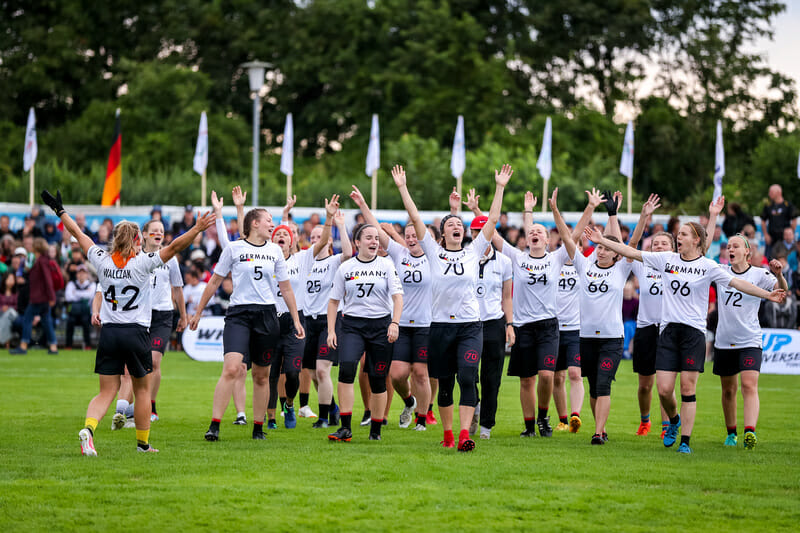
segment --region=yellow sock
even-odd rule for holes
[[[141,430],[137,429],[136,432],[137,443],[141,445],[149,445],[149,435],[150,431],[149,429],[145,430]]]
[[[90,429],[92,433],[93,435],[98,425],[98,421],[96,418],[90,417],[86,417],[85,422],[85,427]]]

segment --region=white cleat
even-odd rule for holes
[[[97,453],[94,447],[92,434],[90,430],[85,428],[79,432],[79,436],[81,444],[81,451],[82,455],[96,457]]]
[[[481,426],[480,429],[480,433],[479,438],[485,440],[489,440],[491,437],[491,430],[492,429]]]
[[[126,418],[123,428],[134,428],[136,427],[134,418],[132,417],[130,417]]]
[[[414,412],[417,406],[416,398],[412,396],[413,404],[409,406],[404,407],[400,415],[399,420],[399,428],[408,428],[411,423],[413,418]]]
[[[142,447],[137,446],[137,451],[143,453],[157,453],[160,451],[157,449],[155,449],[152,445],[148,447],[150,448],[145,449],[141,448]]]
[[[314,413],[310,407],[311,406],[305,405],[307,406],[304,406],[298,410],[298,417],[313,418],[317,418],[317,414]]]
[[[421,424],[417,424],[413,429],[416,431],[427,431],[427,427],[426,426]]]
[[[125,415],[121,413],[115,413],[112,418],[111,431],[122,429],[124,426],[125,428],[126,419]]]
[[[151,422],[154,422],[159,420],[159,418],[158,414],[152,412],[150,418]]]

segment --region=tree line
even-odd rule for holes
[[[551,2],[544,0],[341,0],[246,2],[204,2],[200,0],[123,0],[85,8],[76,0],[33,4],[16,0],[0,3],[0,172],[7,201],[27,201],[27,175],[22,172],[23,134],[29,106],[36,110],[39,139],[37,183],[57,187],[80,203],[99,203],[116,107],[122,107],[124,205],[159,202],[198,203],[198,177],[190,168],[201,110],[209,114],[209,186],[224,190],[236,183],[250,183],[251,103],[243,62],[257,58],[272,63],[262,108],[261,204],[282,204],[285,194],[277,153],[286,112],[293,112],[295,132],[295,190],[302,204],[316,204],[329,194],[369,183],[364,167],[371,114],[380,115],[382,144],[380,207],[401,207],[387,174],[390,164],[401,163],[408,169],[412,191],[426,209],[442,208],[454,181],[449,172],[450,149],[457,115],[465,115],[467,160],[464,184],[487,197],[491,192],[491,171],[505,160],[514,163],[517,175],[507,191],[509,208],[521,203],[524,190],[541,191],[541,180],[535,168],[546,116],[553,118],[553,186],[559,186],[564,209],[580,209],[583,189],[591,185],[626,190],[618,168],[625,124],[613,120],[621,113],[635,113],[636,147],[633,187],[637,200],[659,191],[670,211],[696,213],[707,206],[712,187],[715,122],[723,119],[727,165],[724,194],[756,211],[770,182],[783,183],[788,198],[799,198],[796,88],[788,77],[769,68],[752,44],[771,35],[773,21],[786,7],[777,0],[624,0]]]

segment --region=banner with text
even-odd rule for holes
[[[189,357],[195,360],[205,362],[222,362],[224,353],[223,344],[224,316],[210,316],[201,318],[198,324],[198,328],[194,331],[187,328],[184,332],[182,338],[182,342],[184,350]]]
[[[763,331],[763,358],[761,372],[767,374],[789,374],[800,375],[800,331],[789,329],[765,329]]]

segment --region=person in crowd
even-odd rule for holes
[[[43,238],[39,237],[34,240],[34,251],[35,261],[28,275],[28,284],[30,288],[28,305],[23,318],[23,331],[20,346],[9,352],[15,355],[26,355],[31,338],[34,316],[39,316],[43,325],[49,347],[48,354],[58,354],[52,309],[56,303],[56,292],[51,271],[51,260],[48,255],[49,249],[47,242]]]
[[[743,209],[741,205],[735,202],[732,202],[727,205],[725,218],[722,225],[722,229],[726,237],[729,238],[743,231],[744,226],[749,224],[755,227],[755,223],[753,217],[746,213]]]
[[[194,222],[194,210],[192,205],[185,205],[183,217],[179,220],[173,223],[172,228],[172,234],[177,237],[188,231],[189,228],[193,226]]]
[[[16,274],[12,271],[7,271],[0,276],[0,345],[8,349],[12,334],[12,326],[19,316],[17,310],[17,303],[18,299],[17,295]]]
[[[67,282],[65,293],[65,300],[68,306],[68,312],[65,345],[67,349],[73,349],[73,338],[75,327],[78,326],[82,329],[84,350],[91,347],[91,302],[97,290],[96,283],[90,279],[87,267],[81,263],[76,269],[76,279]]]
[[[769,200],[767,204],[764,208],[761,215],[761,231],[765,241],[766,247],[766,257],[772,258],[772,247],[782,239],[784,228],[790,227],[793,231],[792,236],[796,227],[798,212],[794,205],[786,200],[783,195],[782,187],[777,184],[772,184],[768,191],[768,196]]]

